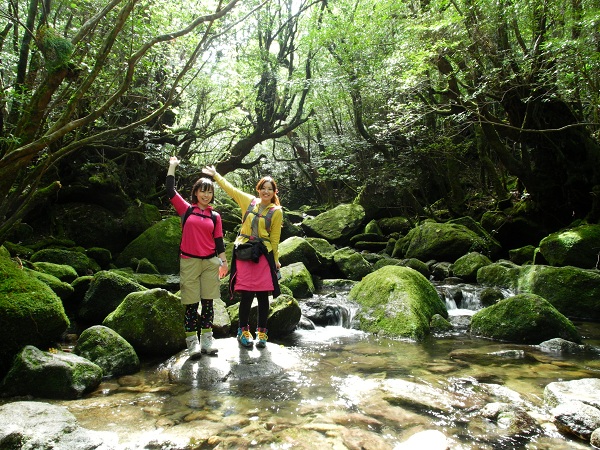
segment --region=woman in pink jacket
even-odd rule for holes
[[[212,180],[206,177],[198,179],[192,188],[190,204],[175,189],[175,170],[179,162],[178,157],[170,157],[166,182],[167,194],[178,215],[182,216],[182,238],[180,248],[180,275],[181,301],[186,307],[184,320],[187,348],[192,359],[200,357],[202,353],[214,356],[218,351],[213,346],[212,326],[214,318],[213,299],[220,298],[220,278],[224,277],[228,271],[223,235],[221,217],[210,205],[214,197],[214,186]],[[201,303],[201,311],[198,315],[198,308]]]

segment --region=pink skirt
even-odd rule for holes
[[[265,291],[269,292],[274,290],[273,282],[271,274],[271,269],[266,256],[261,255],[258,262],[248,261],[236,260],[236,271],[234,289],[236,291],[249,291],[258,292]]]

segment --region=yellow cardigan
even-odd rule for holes
[[[269,251],[272,252],[276,263],[278,263],[279,254],[278,253],[278,248],[281,236],[281,231],[283,219],[283,213],[281,207],[277,207],[271,218],[271,228],[270,233],[267,232],[264,217],[261,217],[258,222],[258,230],[259,236],[263,241]],[[251,202],[255,197],[240,190],[235,187],[219,174],[215,174],[214,179],[225,192],[240,206],[242,213],[242,219]],[[247,216],[240,231],[240,234],[251,235],[252,231],[251,226],[253,218],[258,214],[258,209],[260,202],[258,198],[255,207]],[[236,244],[247,242],[249,239],[239,234],[235,241]],[[271,203],[266,210],[272,208],[275,204]]]

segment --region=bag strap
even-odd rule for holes
[[[257,214],[258,217],[263,217],[265,220],[265,226],[267,233],[270,233],[271,227],[271,223],[272,217],[276,209],[279,207],[275,205],[268,210],[266,214],[262,215]],[[244,214],[242,220],[242,224],[244,223],[249,213],[253,212],[253,210],[257,203],[257,199],[253,198],[247,209]]]

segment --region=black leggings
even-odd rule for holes
[[[269,311],[269,292],[261,292],[241,291],[241,299],[239,307],[239,327],[241,328],[249,325],[249,319],[252,302],[255,294],[258,302],[258,314],[257,327],[266,329]]]
[[[213,300],[211,299],[202,299],[201,302],[202,305],[200,314],[198,314],[198,309],[199,303],[189,304],[186,305],[184,320],[185,332],[200,331],[203,329],[212,329],[214,317]]]

